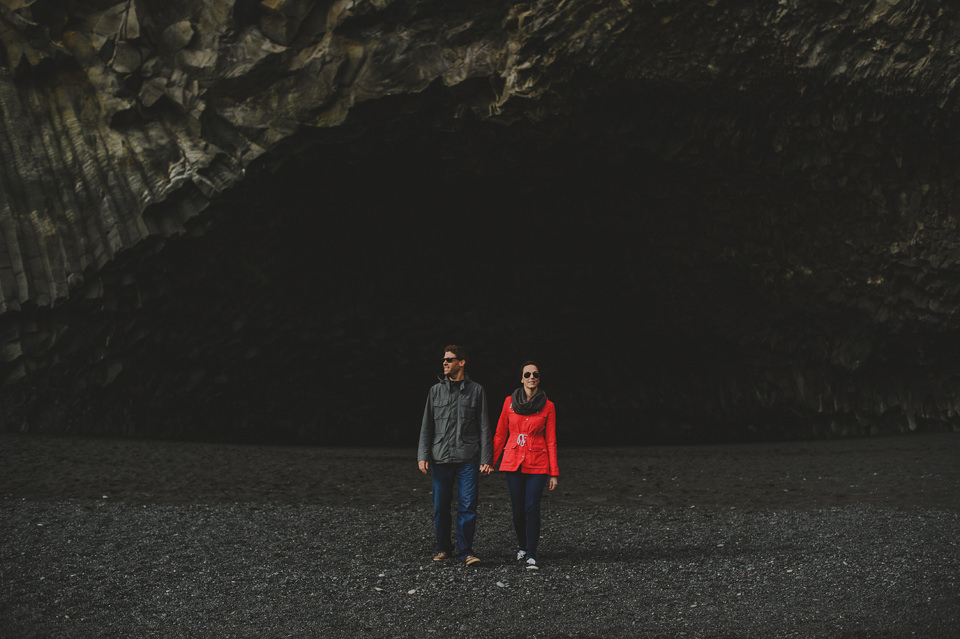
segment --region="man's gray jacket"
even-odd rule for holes
[[[483,387],[466,377],[461,381],[451,381],[440,375],[440,381],[429,390],[421,427],[418,454],[418,460],[440,463],[478,462],[482,465],[492,463],[492,433],[490,425],[485,391]]]

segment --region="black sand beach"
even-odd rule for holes
[[[520,637],[901,637],[950,638],[960,636],[960,435],[944,434],[875,439],[747,445],[561,450],[561,488],[545,497],[540,572],[528,572],[512,562],[513,543],[505,485],[497,476],[482,479],[477,552],[485,562],[477,569],[432,562],[430,479],[417,472],[413,450],[297,448],[11,436],[0,436],[0,637],[404,637],[445,636]]]

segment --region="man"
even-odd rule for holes
[[[422,473],[432,470],[433,480],[434,518],[437,546],[435,561],[442,561],[452,556],[450,508],[454,484],[458,495],[456,556],[468,566],[480,563],[472,548],[476,525],[479,475],[492,473],[492,433],[489,422],[485,389],[466,375],[467,356],[464,347],[449,344],[445,349],[443,361],[443,376],[429,391],[422,421],[418,453],[418,465]]]

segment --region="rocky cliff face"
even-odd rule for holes
[[[645,441],[826,436],[956,428],[960,235],[957,228],[960,10],[917,0],[845,2],[460,2],[454,1],[170,0],[0,0],[0,329],[4,430],[353,443],[409,442],[443,342],[466,341],[477,351],[472,370],[497,398],[516,385],[512,364],[534,354],[544,360],[545,387],[564,408],[568,441]]]

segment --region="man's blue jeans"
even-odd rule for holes
[[[479,465],[476,461],[462,463],[432,464],[433,478],[433,492],[435,516],[435,527],[438,551],[452,552],[451,535],[451,504],[454,485],[456,485],[458,497],[457,520],[457,556],[462,559],[468,555],[473,554],[472,544],[476,527],[478,495]]]

